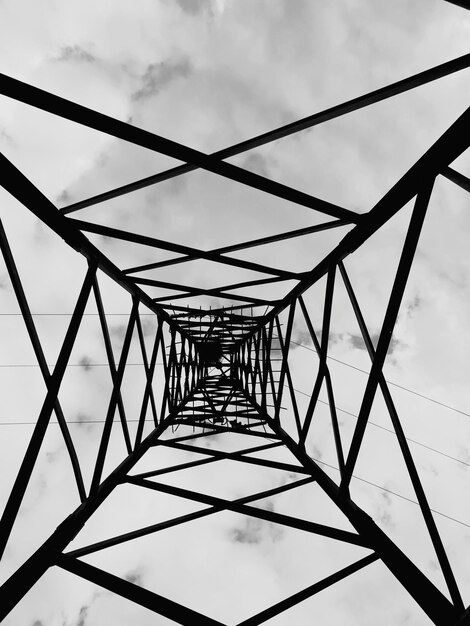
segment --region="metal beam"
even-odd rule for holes
[[[142,290],[136,285],[77,229],[70,223],[70,219],[62,216],[44,194],[32,184],[30,180],[4,156],[0,153],[0,185],[74,249],[82,254],[90,263],[95,265],[133,296],[137,297],[145,306],[168,323],[170,327],[177,328],[183,335],[185,330],[181,330],[164,308],[159,306]]]
[[[326,222],[312,226],[285,232],[279,234],[217,248],[209,251],[214,254],[226,254],[250,248],[264,245],[307,235],[350,224],[343,220],[333,220],[335,221]],[[122,271],[126,274],[131,274],[152,269],[158,269],[186,262],[198,258],[192,255],[185,255],[176,258],[129,268]]]
[[[156,613],[184,626],[191,624],[197,624],[203,626],[225,626],[221,622],[217,621],[189,608],[128,581],[74,558],[60,555],[57,560],[57,565],[66,570],[82,578],[100,586]]]
[[[359,534],[367,538],[370,546],[408,592],[437,626],[448,626],[456,621],[460,612],[399,548],[390,539],[375,523],[370,516],[360,509],[320,467],[299,444],[295,442],[279,424],[262,411],[261,406],[255,406],[262,417],[268,421],[270,427],[279,437],[304,468],[309,471],[323,490],[345,515]]]
[[[0,93],[6,96],[61,117],[142,147],[191,164],[213,173],[258,190],[330,216],[356,223],[360,220],[360,215],[338,206],[231,164],[171,140],[131,125],[15,79],[4,74],[0,74]]]
[[[234,156],[318,125],[405,92],[461,70],[468,68],[470,64],[470,53],[401,80],[358,97],[252,138],[211,154],[212,158],[225,159]],[[147,187],[198,169],[196,165],[187,163],[118,188],[75,203],[61,209],[62,213],[70,213],[131,192],[140,189]],[[459,3],[453,2],[465,7],[465,0]]]
[[[295,279],[299,276],[296,273],[269,267],[255,263],[200,250],[179,244],[169,242],[143,235],[71,218],[64,218],[70,223],[76,227],[81,231],[89,232],[112,238],[116,238],[122,240],[173,252],[190,255],[195,259],[201,259],[263,273],[271,274],[288,279]]]
[[[385,224],[401,209],[420,192],[423,187],[433,181],[441,172],[470,146],[470,138],[466,130],[470,125],[470,106],[442,135],[428,150],[376,204],[368,213],[364,214],[362,221],[344,236],[339,244],[316,265],[282,301],[260,320],[259,325],[263,325],[281,313],[293,300],[297,298],[326,274],[332,264],[337,264],[357,249]]]

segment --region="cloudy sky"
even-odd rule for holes
[[[209,154],[469,52],[470,13],[440,0],[340,0],[334,4],[317,0],[150,0],[101,2],[0,0],[0,72]],[[467,386],[470,348],[469,316],[468,199],[464,191],[440,176],[436,185],[385,369],[400,416],[466,604],[470,603],[470,525],[468,473],[470,462],[470,405]],[[225,512],[92,555],[84,559],[228,624],[236,623],[365,555],[364,549]],[[468,106],[469,72],[465,70],[434,83],[231,159],[232,163],[358,213],[366,213]],[[312,225],[331,218],[200,170],[77,212],[71,216],[206,250]],[[176,165],[176,161],[0,97],[0,149],[59,208]],[[49,364],[54,365],[86,268],[85,261],[1,189],[0,214],[12,247]],[[352,485],[353,496],[443,592],[447,593],[380,396],[375,403]],[[2,391],[1,500],[6,501],[45,392],[3,263],[0,261],[0,379]],[[376,563],[268,623],[310,625],[315,614],[325,626],[431,623],[381,563]],[[4,622],[9,626],[97,626],[103,623],[171,623],[69,574],[53,568]],[[88,482],[111,387],[95,304],[90,303],[59,395],[83,468]],[[58,425],[51,424],[0,571],[2,582],[79,503]],[[345,262],[373,337],[378,334],[410,215],[409,205]],[[339,280],[335,294],[329,346],[330,365],[345,442],[351,437],[370,365],[344,289]],[[200,508],[173,497],[123,485],[75,540],[75,547]],[[227,461],[166,477],[166,482],[228,498],[237,498],[291,481],[293,476],[280,471]],[[300,272],[311,269],[349,230],[345,227],[238,253],[237,258]],[[318,488],[309,485],[257,504],[262,507],[347,529],[351,528]],[[194,286],[209,287],[260,277],[254,272],[198,260],[144,275]],[[290,363],[301,409],[306,410],[318,363],[301,316],[296,316]],[[104,276],[100,281],[117,359],[132,302]],[[337,480],[327,405],[319,404],[308,443],[308,451]],[[121,268],[167,259],[172,254],[88,235]],[[138,342],[134,337],[122,394],[130,419],[138,412],[144,376]],[[194,459],[192,453],[159,448],[141,462],[141,471]],[[320,329],[325,284],[322,280],[305,295],[315,328]],[[257,297],[278,298],[291,286],[290,282],[244,292]],[[121,435],[114,429],[108,471],[126,454]],[[222,436],[205,444],[226,451],[242,445],[239,440]],[[228,300],[191,298],[179,304],[222,306]],[[148,351],[155,328],[151,315],[143,318]],[[468,151],[453,166],[470,176]],[[290,430],[293,412],[286,399],[285,426]],[[289,460],[284,452],[269,451],[269,458]],[[169,294],[149,289],[156,298]]]

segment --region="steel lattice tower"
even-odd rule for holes
[[[58,210],[14,164],[1,155],[0,182],[5,189],[87,261],[88,267],[54,370],[50,373],[5,230],[0,228],[0,249],[48,392],[1,520],[1,553],[5,550],[52,415],[58,419],[82,504],[65,519],[35,553],[1,587],[0,613],[2,620],[50,567],[58,566],[180,624],[220,624],[216,620],[82,561],[85,555],[226,510],[364,548],[364,557],[240,623],[249,626],[260,624],[380,559],[434,623],[443,626],[470,624],[469,617],[425,493],[383,371],[384,364],[436,177],[442,176],[470,192],[470,180],[449,165],[469,147],[470,108],[463,114],[367,214],[360,215],[230,164],[226,159],[470,67],[470,53],[391,85],[209,155],[86,108],[2,74],[0,78],[0,94],[65,119],[178,160],[185,164]],[[206,251],[69,217],[72,212],[199,169],[309,208],[328,219],[315,226]],[[447,598],[351,497],[349,489],[376,393],[382,393],[448,592]],[[91,482],[86,485],[58,394],[89,301],[97,307],[113,385]],[[378,341],[375,347],[343,260],[352,254],[410,201],[414,204]],[[327,361],[329,332],[335,289],[339,282],[346,290],[372,364],[349,450],[345,446],[335,406],[335,391]],[[123,483],[176,496],[205,506],[197,511],[70,551],[67,547],[110,494]],[[274,489],[231,500],[161,483],[158,476],[211,463],[216,472],[218,463],[224,460],[298,473],[304,476]],[[230,253],[348,225],[348,233],[314,268],[300,274],[238,259]],[[348,531],[251,506],[255,501],[315,482],[349,521],[355,532]],[[205,289],[140,277],[139,272],[199,259],[262,273],[267,277]],[[289,352],[295,319],[302,318],[319,359],[307,411],[301,411],[289,368]],[[306,444],[323,384],[328,394],[332,436],[340,477],[336,482],[307,452]],[[139,339],[147,378],[135,437],[130,436],[120,392],[134,331]],[[132,296],[133,305],[128,320],[120,359],[115,363],[99,282],[104,273]],[[132,268],[119,268],[85,236],[85,232],[175,253],[177,258]],[[132,468],[151,450],[162,446],[204,455],[189,463],[137,473]],[[104,469],[111,430],[115,421],[121,429],[129,456],[104,478]],[[314,326],[304,295],[320,280],[326,279],[321,334]],[[193,295],[216,296],[241,303],[209,311],[174,305],[174,301]],[[296,285],[275,302],[243,294],[242,289],[294,280]],[[236,435],[239,446],[231,453],[204,447],[204,440],[215,434]],[[153,313],[158,323],[151,353],[147,351],[143,335],[142,311]],[[163,358],[164,372],[161,408],[154,396],[156,358]],[[280,447],[290,452],[294,460],[288,463],[253,453],[277,451]],[[153,287],[171,289],[172,297],[152,298],[145,289]],[[147,409],[153,413],[154,430],[143,435]],[[283,415],[283,402],[289,402],[289,419]],[[257,438],[259,445],[243,444],[244,439]]]

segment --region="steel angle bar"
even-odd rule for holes
[[[161,355],[163,366],[165,381],[163,388],[162,401],[160,412],[160,424],[165,418],[166,408],[168,404],[169,396],[170,372],[170,365],[167,359],[165,341],[163,331],[160,337]]]
[[[51,376],[44,353],[21,281],[7,237],[0,219],[0,247],[5,263],[26,328],[42,375],[47,387],[51,380]],[[54,410],[68,452],[81,502],[87,497],[80,466],[74,445],[59,400],[56,399]]]
[[[247,308],[247,304],[245,304],[230,306],[208,309],[200,309],[196,311],[199,313],[208,314],[213,313],[211,314],[221,313],[225,314],[232,311],[237,310],[242,310]],[[259,316],[258,319],[262,319],[262,316]]]
[[[325,343],[322,348],[318,340],[302,296],[299,299],[300,306],[311,338],[320,361],[319,374],[325,382],[328,396],[330,414],[334,437],[339,470],[343,473],[345,463],[340,431],[336,409],[334,394],[331,376],[327,361],[327,339],[325,336]],[[327,319],[323,321],[323,328],[329,329],[331,314],[331,310]],[[331,295],[331,300],[333,293],[333,284],[330,285]],[[321,386],[321,382],[317,392],[319,393]],[[322,344],[323,342],[323,329],[322,330]],[[315,388],[312,394],[312,398],[315,392]],[[318,399],[318,393],[316,397]]]
[[[286,376],[286,372],[288,368],[288,357],[293,326],[296,304],[296,300],[293,300],[290,306],[289,311],[284,344],[281,344],[281,328],[277,316],[275,321],[282,352],[282,360],[280,374],[278,382],[278,392],[275,401],[274,419],[279,421],[280,417],[280,413],[283,394],[284,381]]]
[[[161,423],[158,428],[152,431],[138,447],[116,467],[114,471],[101,482],[93,498],[89,498],[61,523],[49,537],[0,587],[0,621],[5,618],[31,588],[48,569],[57,563],[58,556],[76,536],[86,522],[102,503],[118,485],[122,483],[124,477],[154,444],[165,430],[167,424]],[[180,407],[176,407],[176,411],[180,410],[191,398],[186,398]],[[92,282],[90,278],[90,290]]]
[[[272,511],[245,505],[239,505],[235,503],[226,508],[229,510],[253,517],[276,524],[280,524],[292,528],[308,532],[339,541],[367,548],[371,547],[367,538],[358,534],[322,524],[301,519]]]
[[[226,510],[248,516],[312,533],[340,541],[364,547],[370,547],[367,540],[354,533],[328,526],[263,509],[242,504],[237,500],[231,501],[171,485],[140,479],[128,477],[126,482],[153,490],[215,507],[222,507]]]
[[[209,320],[208,325],[207,331],[205,333],[203,337],[203,340],[205,343],[214,331],[215,327],[216,329],[217,322],[222,323],[222,321],[221,316],[215,315],[214,317],[213,315],[213,320]]]
[[[336,266],[332,264],[328,271],[324,302],[322,329],[321,342],[319,348],[319,365],[316,379],[307,410],[302,429],[302,434],[299,442],[304,446],[307,437],[319,395],[325,376],[327,365],[327,354],[329,338],[329,334],[332,306],[334,289]],[[304,307],[304,316],[306,311]]]
[[[188,435],[185,435],[168,439],[161,439],[154,443],[154,445],[163,445],[163,442],[175,443],[183,441],[187,441],[195,439],[198,439],[211,436],[215,433],[212,432],[200,432],[196,433],[192,433]],[[221,428],[221,433],[232,429],[227,429],[223,427],[219,427]],[[275,441],[276,445],[283,445],[280,441]],[[273,436],[273,439],[279,440],[278,436]],[[217,431],[217,427],[213,430]]]
[[[266,332],[266,327],[263,326],[260,330],[262,342],[262,375],[260,388],[261,398],[261,406],[266,410],[267,400],[268,367],[268,360],[270,353],[270,347],[272,338],[273,326],[272,323],[268,325],[268,332]]]
[[[401,80],[317,113],[223,149],[212,154],[212,158],[225,159],[234,156],[299,132],[384,100],[464,69],[470,67],[470,53]],[[61,209],[66,214],[131,192],[195,170],[198,166],[187,163],[170,169],[84,200],[75,203]],[[446,0],[468,8],[468,0]]]
[[[468,606],[465,611],[455,623],[453,623],[453,626],[469,626],[470,622],[470,606]]]
[[[239,456],[256,452],[263,451],[284,445],[279,441],[268,444],[265,444],[233,452],[224,452],[219,450],[215,450],[211,448],[202,448],[195,446],[185,445],[180,442],[189,439],[199,438],[207,435],[202,434],[197,436],[193,435],[186,437],[181,437],[169,439],[160,439],[155,445],[180,449],[186,451],[198,453],[217,457],[218,458],[228,458],[233,455]]]
[[[240,498],[235,501],[241,504],[245,504],[274,496],[297,488],[303,486],[314,483],[316,480],[310,476],[305,478],[282,485],[251,495]]]
[[[217,415],[219,412],[216,407],[212,399],[211,394],[209,394],[203,387],[202,392],[202,393],[205,399],[208,403],[210,408],[210,412],[211,416],[212,414]]]
[[[157,304],[164,303],[169,301],[172,302],[175,300],[185,299],[189,299],[193,297],[204,296],[216,296],[224,299],[241,301],[245,303],[244,306],[248,304],[259,306],[273,306],[281,300],[273,300],[271,301],[254,298],[255,297],[244,296],[240,294],[226,293],[222,292],[215,294],[210,293],[210,289],[206,291],[201,289],[201,293],[197,294],[189,292],[179,293],[175,295],[171,295],[155,298],[152,300]]]
[[[382,372],[379,377],[379,385],[383,395],[410,478],[438,560],[452,599],[455,605],[463,611],[464,605],[448,558],[430,508],[415,464],[388,386]],[[375,350],[357,299],[345,268],[342,262],[338,266],[349,297],[367,350],[372,363],[375,357]]]
[[[253,341],[255,335],[251,335],[247,340],[244,345],[246,349],[246,356],[245,360],[247,368],[246,367],[247,380],[249,379],[251,387],[251,395],[253,395],[255,376],[253,368],[252,351]],[[249,386],[247,384],[247,389]]]
[[[470,193],[470,179],[459,172],[450,167],[445,167],[440,173],[445,177],[459,186],[466,191]]]
[[[179,353],[176,349],[176,342],[175,345],[175,358],[174,375],[175,402],[177,405],[179,401],[183,399],[182,380],[183,363],[185,358],[184,343],[184,339],[179,348]]]
[[[433,186],[432,181],[417,196],[399,262],[386,311],[373,361],[364,393],[355,430],[354,431],[342,478],[342,489],[347,490],[355,466],[381,374],[405,289],[424,220],[431,195]]]
[[[14,197],[37,217],[56,233],[71,247],[82,254],[90,263],[94,264],[133,296],[137,296],[146,307],[162,318],[172,327],[177,328],[177,324],[164,308],[153,303],[152,299],[126,276],[76,228],[71,224],[69,219],[62,216],[44,194],[31,183],[4,155],[0,154],[0,184]],[[179,329],[183,335],[183,330]]]
[[[90,487],[90,497],[95,495],[99,486],[104,466],[109,442],[122,382],[134,328],[138,314],[139,301],[135,297],[133,304],[127,327],[117,371],[113,381],[113,388],[108,406],[101,438]],[[129,441],[129,448],[132,449],[126,424],[125,432],[127,433],[126,442]]]
[[[287,386],[289,390],[292,407],[298,435],[300,438],[302,430],[299,411],[291,374],[289,365],[287,364],[286,370]],[[282,340],[282,336],[279,327],[278,329],[278,335],[281,347],[280,349],[284,351],[284,345]],[[266,410],[268,405],[262,406]],[[281,383],[278,383],[279,388]]]
[[[209,434],[218,434],[228,432],[246,435],[246,436],[262,438],[270,440],[276,439],[276,435],[269,434],[262,431],[257,431],[253,429],[257,426],[264,425],[268,422],[263,421],[252,423],[249,430],[243,429],[239,429],[237,430],[231,427],[216,426],[205,423],[199,424],[195,423],[193,424],[184,420],[174,420],[172,424],[182,424],[202,428],[206,428],[212,432]],[[207,432],[202,434],[208,434]]]
[[[271,356],[273,336],[274,326],[274,320],[270,320],[268,324],[268,333],[264,335],[266,348],[265,355],[265,365],[266,371],[262,386],[263,391],[263,399],[262,406],[266,411],[267,399],[267,386],[269,381],[269,385],[272,401],[275,405],[278,391],[276,389],[273,371],[271,364]]]
[[[167,396],[169,411],[173,411],[175,404],[176,382],[176,376],[175,372],[176,364],[176,358],[175,333],[171,331],[171,341],[168,354],[168,359],[169,375],[166,388],[168,393]]]
[[[316,479],[317,483],[322,489],[346,516],[360,536],[367,538],[368,544],[375,552],[392,573],[434,623],[439,626],[447,626],[454,623],[459,615],[459,611],[447,598],[376,524],[369,516],[352,501],[348,494],[344,492],[340,488],[292,437],[286,432],[257,405],[256,407],[262,417],[264,414],[272,429],[304,468]]]
[[[4,74],[0,74],[0,93],[24,103],[131,143],[165,155],[180,161],[192,164],[213,173],[258,190],[337,218],[355,222],[359,221],[359,216],[353,212],[333,204],[231,164],[171,140],[131,125],[15,79]]]
[[[277,276],[265,279],[253,280],[230,284],[231,285],[224,285],[214,288],[198,288],[185,285],[177,284],[150,278],[131,278],[135,284],[139,284],[178,291],[186,291],[183,295],[187,297],[191,295],[219,295],[224,297],[241,298],[243,294],[233,294],[223,293],[230,289],[240,289],[249,287],[281,282],[287,280],[300,280],[303,275],[299,273],[295,279],[291,277],[287,278]],[[167,299],[182,297],[178,295],[167,296]]]
[[[203,626],[224,626],[223,624],[189,608],[137,585],[84,562],[61,554],[57,560],[57,565],[66,570],[82,578],[100,586],[154,612],[185,626],[189,624],[197,624]]]
[[[182,444],[176,444],[170,447],[195,453],[203,454],[221,460],[229,460],[267,467],[292,473],[297,473],[301,474],[306,473],[302,466],[267,459],[245,456],[249,453],[255,452],[259,450],[268,449],[275,445],[263,446],[252,450],[232,452],[224,452],[207,448],[199,448],[194,446],[190,446]],[[162,441],[160,445],[166,445]]]
[[[223,510],[222,507],[210,507],[161,522],[147,526],[112,537],[65,553],[65,556],[77,558],[129,541],[170,528],[205,517]]]
[[[237,626],[258,626],[263,623],[305,600],[322,591],[332,585],[340,581],[379,559],[377,555],[373,553],[338,571],[315,583],[301,591],[296,593],[238,624]]]
[[[107,322],[98,281],[96,275],[93,284],[93,290],[103,337],[107,358],[113,384],[116,384],[117,371]],[[126,446],[128,454],[131,452],[132,448],[127,424],[127,420],[124,405],[122,399],[121,391],[118,391],[117,401],[117,405]]]
[[[184,351],[184,355],[181,357],[183,364],[184,376],[183,397],[186,397],[189,393],[190,389],[190,385],[189,381],[190,377],[190,368],[191,348],[188,343],[188,352]]]
[[[158,325],[153,344],[151,357],[149,363],[146,351],[144,333],[140,317],[138,315],[137,322],[138,333],[146,374],[146,381],[145,394],[143,404],[150,401],[152,413],[154,419],[155,425],[158,425],[158,420],[155,400],[152,385],[156,364],[160,342],[160,336],[162,324],[161,320],[157,320]],[[182,341],[188,340],[183,336]]]
[[[216,254],[226,254],[234,252],[281,241],[292,238],[303,236],[349,224],[350,223],[343,220],[335,220],[303,228],[253,240],[214,249],[209,252]],[[143,271],[165,267],[187,262],[193,260],[194,257],[190,255],[185,255],[171,259],[134,267],[123,270],[125,274],[131,274]]]
[[[149,478],[166,474],[176,472],[182,470],[187,469],[201,465],[210,464],[220,460],[216,457],[206,457],[208,458],[199,459],[181,464],[160,469],[136,474],[132,474],[131,476],[139,478]]]
[[[274,318],[290,305],[293,300],[297,298],[327,273],[332,264],[336,264],[357,249],[422,190],[426,185],[431,184],[440,173],[469,147],[470,141],[467,129],[470,125],[470,106],[441,136],[376,204],[368,213],[364,214],[360,223],[349,231],[336,247],[319,262],[291,291],[260,320],[259,325],[265,324],[269,319]]]
[[[188,315],[186,314],[198,315],[201,313],[201,309],[192,307],[188,305],[184,306],[173,305],[172,303],[168,304],[161,303],[163,304],[156,305],[162,310],[163,310],[168,314],[168,310],[177,311],[183,312],[179,314]],[[176,324],[178,320],[178,313],[170,316],[174,321]]]
[[[298,274],[283,270],[279,270],[255,263],[200,250],[190,247],[162,240],[147,236],[89,222],[72,218],[64,218],[69,223],[75,226],[78,230],[98,234],[109,237],[170,251],[191,255],[196,259],[201,259],[263,273],[276,275],[288,279],[296,279]]]
[[[0,523],[0,557],[3,555],[30,479],[44,439],[51,415],[56,405],[58,394],[83,316],[84,311],[89,298],[96,269],[95,265],[90,265],[87,272],[78,297],[77,302],[69,323],[54,369],[47,386],[47,393],[22,462],[18,471],[14,484],[7,501]]]
[[[255,350],[254,379],[253,389],[252,391],[255,398],[256,398],[257,391],[256,387],[261,385],[262,368],[260,356],[261,346],[261,333],[259,332],[253,336],[253,341]]]
[[[158,417],[152,388],[152,384],[156,363],[159,348],[161,344],[162,328],[162,323],[159,322],[156,334],[149,367],[146,378],[146,383],[138,425],[136,432],[134,447],[137,447],[141,443],[148,404],[150,398],[155,427],[158,427]]]
[[[226,507],[220,505],[207,508],[151,525],[147,526],[82,547],[66,553],[64,555],[76,558],[125,542],[170,528],[226,510]],[[269,497],[308,484],[312,483],[313,479],[310,477],[296,482],[278,487],[243,498],[237,500],[237,502],[242,503],[253,501]],[[210,463],[216,461],[216,459],[209,459]]]

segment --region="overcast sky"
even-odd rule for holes
[[[309,0],[140,0],[136,1],[0,0],[0,71],[84,105],[205,152],[211,152],[334,105],[469,52],[470,13],[440,0]],[[468,195],[441,176],[436,185],[385,369],[400,416],[419,470],[466,604],[470,601],[469,423],[470,403],[468,396],[470,283]],[[367,554],[363,549],[226,512],[92,555],[85,560],[232,625]],[[230,160],[235,164],[354,211],[366,213],[468,106],[469,74],[465,71]],[[199,171],[75,213],[74,217],[145,234],[206,250],[329,220],[322,215],[205,172]],[[0,101],[0,147],[58,208],[175,165],[174,160],[119,141],[2,97]],[[1,189],[0,211],[32,309],[49,363],[54,363],[86,269],[85,261]],[[352,486],[352,496],[446,594],[445,586],[423,524],[415,500],[382,400],[376,399],[355,474]],[[41,403],[45,392],[39,371],[35,363],[4,266],[0,260],[0,306],[0,354],[2,399],[1,502],[5,502],[32,430]],[[313,616],[324,626],[384,624],[423,626],[431,623],[380,562],[269,622],[277,626],[312,624]],[[53,568],[4,622],[9,626],[87,626],[171,623],[66,573]],[[58,427],[51,424],[0,573],[4,581],[79,502]],[[103,419],[111,387],[97,316],[89,314],[82,325],[60,397],[77,449],[88,481]],[[411,211],[409,205],[345,262],[373,337],[378,334]],[[352,433],[367,378],[370,365],[343,287],[337,282],[328,350],[341,426],[347,443]],[[176,498],[125,486],[116,491],[73,543],[77,546],[198,509]],[[169,482],[231,499],[276,486],[294,478],[283,472],[226,461],[215,473],[213,464],[165,478]],[[347,227],[238,253],[236,257],[297,271],[310,270],[345,234]],[[308,486],[269,499],[258,506],[347,529],[348,523],[317,487]],[[260,275],[199,260],[145,275],[210,288]],[[302,319],[297,318],[290,360],[301,409],[305,412],[318,365]],[[338,476],[326,405],[319,404],[307,448],[336,481]],[[109,279],[101,278],[105,308],[110,316],[112,341],[118,358],[131,301]],[[172,255],[89,235],[121,268],[168,258]],[[137,417],[144,376],[138,346],[134,340],[122,392],[129,417]],[[156,450],[141,462],[141,471],[193,459],[191,453]],[[315,328],[320,329],[324,280],[305,294]],[[108,471],[126,454],[120,433],[114,429]],[[278,298],[291,284],[253,290],[251,296]],[[215,448],[236,449],[239,439],[219,437],[207,444]],[[453,167],[470,176],[468,152]],[[226,299],[188,300],[187,304],[227,305]],[[149,350],[155,327],[151,317],[144,317]],[[286,399],[285,425],[291,428],[291,408]],[[285,453],[270,451],[270,458],[288,459]],[[432,402],[401,387],[441,402]]]

